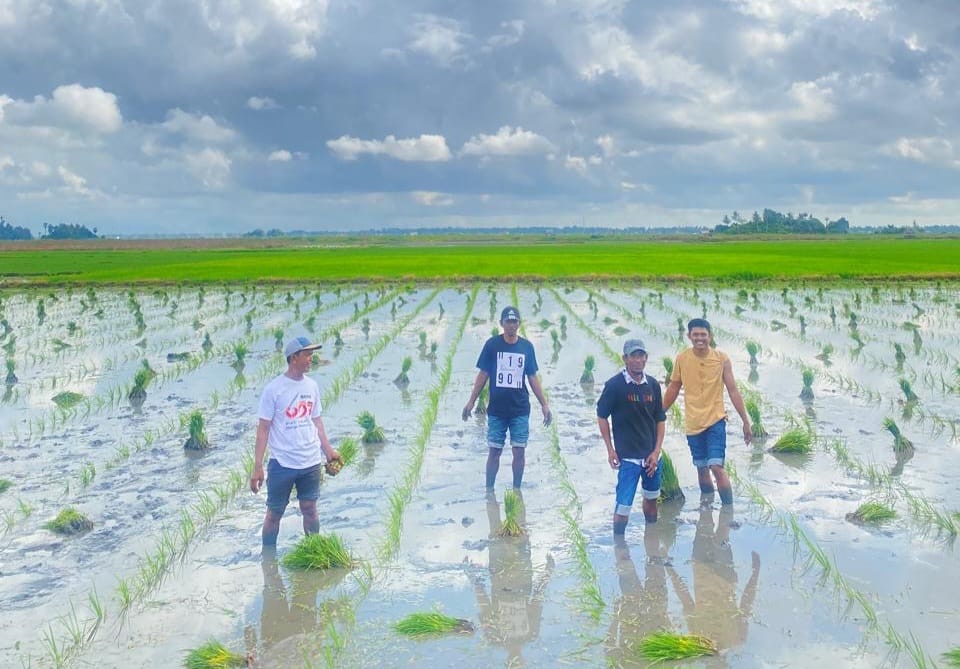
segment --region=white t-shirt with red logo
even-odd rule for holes
[[[260,400],[259,407],[259,418],[271,421],[268,439],[270,457],[284,467],[298,469],[311,467],[322,462],[322,452],[318,432],[313,419],[320,416],[321,408],[319,388],[314,380],[306,376],[297,381],[281,374],[266,385]]]

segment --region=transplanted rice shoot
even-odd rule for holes
[[[770,449],[770,453],[798,453],[805,454],[810,453],[813,449],[813,435],[808,427],[795,427],[782,435]]]
[[[64,391],[54,396],[52,400],[60,409],[68,409],[81,402],[85,397],[81,394],[70,391]]]
[[[335,534],[312,534],[304,536],[290,553],[284,556],[281,561],[285,567],[297,569],[317,569],[348,568],[354,566],[355,560],[346,547],[341,537]]]
[[[801,371],[803,387],[799,397],[806,401],[814,400],[814,395],[812,385],[815,376],[813,370],[805,368]]]
[[[505,492],[504,499],[505,518],[498,532],[499,536],[510,536],[514,537],[523,535],[525,531],[521,524],[520,520],[523,514],[523,501],[519,494],[514,490],[510,489]]]
[[[145,369],[141,367],[134,375],[133,386],[128,394],[128,400],[135,405],[142,405],[146,398],[146,386],[151,378],[149,372]]]
[[[888,417],[883,420],[883,427],[893,435],[894,439],[894,451],[898,453],[908,452],[913,450],[913,443],[903,435],[895,421]]]
[[[6,372],[5,383],[8,385],[12,385],[18,383],[18,378],[15,372],[15,362],[12,358],[8,358],[5,362]]]
[[[420,638],[437,636],[449,633],[472,633],[475,627],[469,620],[454,618],[438,612],[423,612],[410,614],[392,626],[398,633],[415,638]]]
[[[60,512],[54,519],[44,524],[45,528],[62,535],[75,535],[88,531],[93,528],[93,523],[85,516],[72,507],[67,507]]]
[[[661,451],[661,455],[660,460],[662,464],[661,475],[661,488],[660,501],[665,502],[680,499],[684,499],[684,495],[680,486],[675,467],[666,451]]]
[[[751,424],[751,429],[754,436],[758,438],[762,438],[767,437],[768,433],[762,423],[759,407],[757,402],[753,397],[744,399],[745,407],[750,418]]]
[[[754,341],[747,341],[745,345],[747,351],[749,355],[749,365],[757,365],[758,363],[757,355],[761,349],[760,345]]]
[[[412,358],[408,356],[403,359],[401,366],[401,370],[398,376],[394,380],[394,384],[401,388],[405,388],[409,385],[410,381],[408,374],[412,366]]]
[[[901,369],[903,365],[906,360],[906,356],[904,352],[901,344],[895,343],[894,346],[895,351],[894,356],[898,369]]]
[[[276,328],[272,330],[275,343],[275,351],[283,351],[283,341],[284,333],[282,328]]]
[[[919,398],[913,391],[910,382],[904,378],[900,378],[899,381],[899,385],[904,395],[907,402],[917,402]]]
[[[593,370],[595,366],[595,357],[592,355],[588,355],[584,361],[584,369],[579,380],[581,384],[592,384],[594,380]]]
[[[857,510],[845,516],[848,521],[859,523],[881,523],[895,518],[897,514],[893,509],[880,502],[874,501],[869,501],[860,505]]]
[[[953,668],[960,669],[960,645],[942,654],[942,656],[947,666]]]
[[[231,651],[218,641],[210,640],[198,648],[189,651],[184,661],[184,666],[188,669],[228,669],[234,667],[243,667],[248,665],[246,657]]]
[[[11,481],[7,479],[0,479],[0,493],[2,493],[9,489],[12,485]]]
[[[245,359],[249,351],[249,349],[245,342],[238,342],[233,346],[234,360],[231,364],[238,371],[243,369],[245,365]]]
[[[184,448],[190,450],[203,450],[209,448],[210,444],[205,431],[205,421],[202,413],[198,410],[194,410],[188,416],[185,421],[189,431],[189,437],[184,444]]]
[[[830,360],[830,356],[834,353],[834,348],[832,344],[826,343],[828,344],[823,345],[819,354],[816,355],[815,358],[829,364]]]
[[[634,645],[634,650],[645,659],[655,664],[672,660],[678,660],[717,654],[717,646],[713,641],[705,637],[697,635],[684,635],[667,632],[658,632],[644,638]]]
[[[377,425],[375,417],[368,411],[363,411],[357,418],[357,423],[365,430],[362,439],[363,443],[368,444],[378,444],[385,442],[385,436],[382,428]]]
[[[202,350],[206,353],[208,353],[212,350],[213,346],[212,340],[211,340],[209,332],[206,332],[203,340],[201,346]]]

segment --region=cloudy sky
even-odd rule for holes
[[[83,223],[107,234],[241,232],[257,228],[336,230],[429,226],[599,225],[606,226],[715,225],[724,212],[770,208],[834,218],[844,215],[855,225],[960,223],[960,13],[955,0],[577,0],[487,0],[480,2],[365,0],[0,0],[0,216],[38,232],[43,221]]]

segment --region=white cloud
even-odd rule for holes
[[[268,162],[290,162],[293,157],[290,151],[286,150],[275,150],[269,154],[268,159],[267,157]]]
[[[956,169],[960,168],[960,160],[952,142],[944,138],[936,137],[901,137],[893,143],[883,147],[882,152],[886,154],[908,159],[916,162]]]
[[[488,38],[485,46],[485,50],[492,50],[511,46],[519,42],[525,33],[526,25],[524,21],[519,19],[501,22],[500,27],[503,31]]]
[[[465,143],[460,151],[461,155],[492,156],[512,156],[546,154],[554,149],[553,145],[543,136],[519,127],[515,129],[510,126],[502,126],[495,135],[479,134],[472,137]]]
[[[271,97],[262,97],[252,96],[247,99],[246,106],[249,108],[258,111],[274,109],[280,108],[279,106]]]
[[[192,114],[176,108],[167,112],[167,118],[160,126],[169,133],[182,135],[188,138],[202,142],[221,143],[228,142],[234,139],[235,135],[234,131],[219,124],[209,115]]]
[[[50,99],[38,94],[32,101],[14,100],[6,96],[0,96],[0,119],[15,124],[26,126],[38,126],[105,134],[114,133],[121,128],[123,121],[117,102],[117,96],[98,87],[87,88],[78,84],[57,86]]]
[[[881,0],[734,0],[734,4],[747,14],[766,20],[776,21],[792,14],[818,17],[827,16],[838,11],[849,11],[857,14],[864,19],[874,18],[879,12],[881,8]]]
[[[230,176],[232,161],[226,154],[219,150],[207,148],[199,152],[187,154],[185,158],[188,171],[208,189],[214,190],[224,188]]]
[[[564,168],[577,172],[584,176],[587,171],[587,162],[583,157],[567,155],[564,162]]]
[[[462,41],[470,37],[461,30],[460,23],[453,19],[431,15],[422,15],[413,27],[414,37],[406,44],[411,51],[423,53],[444,65],[450,65],[463,58],[463,46]]]
[[[609,158],[614,155],[614,140],[609,134],[601,136],[596,139],[596,143],[605,157]]]
[[[417,138],[397,139],[391,134],[383,140],[364,140],[344,135],[337,139],[326,141],[327,146],[342,160],[354,160],[361,154],[384,155],[401,161],[418,162],[442,162],[450,159],[451,155],[445,139],[442,135],[424,135]]]
[[[85,197],[92,198],[98,194],[88,188],[86,179],[74,173],[62,165],[58,167],[58,173],[62,180],[66,190],[71,193]]]
[[[430,191],[413,191],[410,196],[418,203],[425,206],[449,206],[453,204],[454,200],[449,194]]]

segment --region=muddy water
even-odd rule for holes
[[[109,474],[100,472],[78,500],[99,526],[83,538],[61,540],[39,528],[43,512],[16,525],[3,539],[0,620],[5,658],[33,655],[35,666],[45,666],[38,630],[82,602],[92,584],[107,601],[108,625],[77,659],[101,666],[177,666],[186,650],[213,636],[257,658],[257,667],[322,666],[331,624],[346,634],[346,648],[330,666],[647,666],[631,652],[631,644],[646,631],[663,628],[702,633],[718,642],[720,656],[681,664],[698,667],[914,666],[905,654],[888,659],[888,649],[816,567],[805,567],[805,553],[742,493],[731,511],[700,497],[682,434],[669,425],[665,447],[676,463],[687,498],[683,505],[666,506],[656,527],[632,522],[623,543],[614,542],[610,527],[614,480],[595,427],[593,405],[601,385],[617,368],[597,342],[568,316],[567,336],[554,360],[549,332],[567,312],[548,289],[536,314],[534,289],[521,286],[519,303],[528,336],[535,344],[557,422],[560,447],[580,502],[577,518],[605,606],[595,620],[576,599],[584,583],[561,511],[566,499],[549,454],[549,432],[533,416],[524,487],[526,537],[501,539],[496,532],[510,475],[510,454],[505,452],[493,499],[484,492],[485,424],[482,416],[460,421],[480,347],[490,330],[488,293],[483,288],[453,359],[453,371],[427,449],[419,483],[404,516],[400,552],[386,561],[375,557],[388,519],[386,497],[404,471],[427,396],[462,316],[467,296],[446,289],[382,352],[325,415],[332,436],[356,435],[355,414],[371,409],[388,434],[385,446],[364,448],[358,465],[323,483],[320,508],[323,529],[339,532],[357,555],[374,562],[374,586],[365,594],[351,574],[308,575],[287,570],[259,551],[262,497],[243,493],[196,543],[183,564],[118,626],[110,598],[115,577],[136,571],[136,556],[150,550],[161,527],[252,446],[252,413],[260,388],[250,387],[220,405],[209,426],[221,445],[201,461],[183,460],[179,435],[166,437]],[[898,500],[900,519],[876,530],[849,524],[843,516],[877,491],[843,470],[822,449],[803,460],[780,458],[743,444],[734,412],[728,426],[729,457],[778,509],[792,514],[887,623],[904,635],[914,634],[931,656],[946,650],[959,613],[947,584],[960,576],[955,549],[910,521],[907,507]],[[826,312],[808,316],[806,341],[795,332],[770,332],[757,323],[785,319],[779,291],[764,292],[762,309],[741,320],[732,312],[736,290],[727,290],[715,321],[734,333],[761,341],[765,350],[754,386],[761,394],[766,425],[774,436],[784,430],[787,415],[811,415],[818,433],[843,438],[853,457],[893,469],[892,439],[879,424],[898,407],[897,375],[850,359],[844,335],[833,330]],[[619,325],[644,338],[651,353],[650,372],[662,378],[661,356],[677,352],[676,312],[700,315],[699,301],[679,289],[667,289],[662,309],[646,290],[603,289],[602,296],[634,312],[644,300],[646,315],[632,322],[601,300],[596,318],[582,288],[558,294],[615,350],[626,336],[612,332]],[[220,360],[185,376],[163,400],[151,396],[142,416],[126,410],[72,425],[53,440],[75,461],[184,408],[229,381],[234,371]],[[957,445],[924,422],[894,416],[918,448],[898,478],[939,508],[956,511],[957,483],[949,474],[958,458]],[[46,448],[31,456],[7,445],[2,452],[17,473],[15,487],[0,497],[4,510],[13,510],[17,494],[52,512],[63,486],[44,486],[29,475],[33,465],[64,471]],[[817,362],[815,341],[833,341],[838,350],[831,369],[877,391],[882,399],[859,396],[818,376],[812,407],[799,401],[800,372],[782,356]],[[435,609],[473,622],[474,633],[416,642],[400,638],[389,627],[408,612]],[[388,306],[373,314],[368,337],[357,324],[344,331],[345,346],[314,374],[323,387],[392,326]],[[865,349],[877,357],[911,336],[894,326],[914,313],[912,305],[883,302],[857,310],[875,322]],[[956,396],[926,387],[922,404],[940,415],[956,414]],[[924,341],[946,349],[948,321],[931,306]],[[290,549],[300,532],[294,504],[282,523],[280,556]],[[723,342],[741,382],[751,373],[741,343]],[[414,358],[410,388],[404,394],[392,384],[405,354]],[[420,329],[439,344],[437,366],[416,351]],[[578,383],[586,355],[597,357],[594,387]],[[260,364],[269,364],[272,339],[267,333],[256,343]],[[512,302],[508,288],[497,290],[497,307]],[[429,293],[423,288],[408,297],[413,305]],[[838,288],[835,307],[853,297]],[[350,316],[349,302],[334,317]]]

